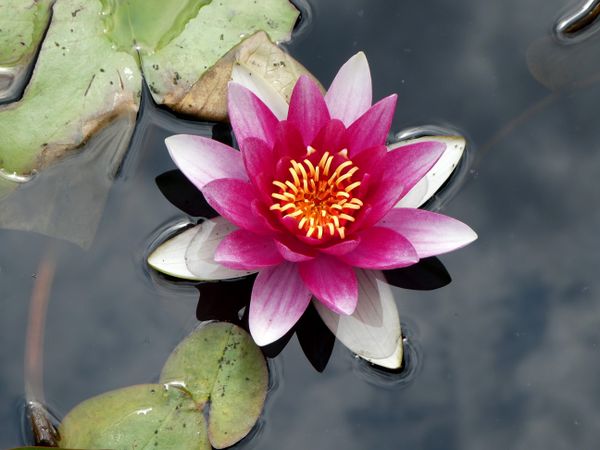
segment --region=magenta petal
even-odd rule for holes
[[[361,233],[361,237],[360,244],[351,252],[344,255],[340,256],[341,260],[352,266],[368,269],[374,269],[383,270],[399,268],[409,266],[419,261],[416,250],[414,249],[409,240],[391,229],[379,227],[372,227]]]
[[[246,139],[250,137],[254,137],[263,141],[272,146],[274,142],[275,135],[275,131],[278,121],[276,117],[260,99],[253,93],[242,85],[233,82],[229,82],[228,87],[228,114],[236,137],[241,148]]]
[[[355,224],[356,229],[364,229],[377,223],[429,170],[441,156],[445,148],[445,144],[432,141],[428,141],[410,145],[388,152],[382,164],[383,170],[379,177],[379,182],[375,183],[364,200],[371,206],[370,212],[360,219],[360,224]]]
[[[346,148],[346,128],[340,120],[332,119],[320,130],[313,140],[311,144],[312,147],[322,152],[327,151],[334,153]]]
[[[250,183],[233,179],[220,179],[211,182],[204,186],[202,191],[208,203],[222,216],[242,229],[246,229],[258,234],[272,234],[263,216],[255,213],[255,209],[252,208],[255,198],[254,188]]]
[[[273,266],[281,263],[283,259],[277,250],[272,238],[258,235],[246,230],[236,230],[223,239],[215,251],[214,261],[228,268],[239,270],[255,270]]]
[[[325,97],[330,113],[332,118],[338,119],[348,126],[370,108],[372,100],[372,95],[371,76],[367,60],[363,52],[359,52],[347,61],[340,69],[334,79]]]
[[[208,183],[218,178],[233,178],[243,180],[248,180],[243,164],[240,152],[226,145],[205,137],[189,135],[173,135],[164,140],[172,159],[185,176],[200,190]]]
[[[296,262],[309,261],[315,257],[315,252],[303,247],[307,247],[300,243],[295,245],[290,242],[285,243],[280,240],[276,240],[275,245],[281,256],[286,260],[292,262]]]
[[[378,226],[390,228],[408,239],[416,250],[420,258],[442,254],[463,247],[477,239],[477,234],[467,225],[453,218],[440,214],[424,210],[407,208],[394,208],[379,222]]]
[[[348,128],[346,137],[348,144],[348,149],[351,157],[368,148],[385,145],[391,125],[397,100],[397,95],[393,94],[379,101],[360,117]]]
[[[318,300],[330,309],[335,312],[347,315],[352,314],[356,306],[358,295],[358,288],[356,276],[353,268],[334,257],[322,254],[310,261],[299,263],[299,271],[302,278],[309,289]]]
[[[244,146],[241,151],[243,162],[249,179],[253,184],[257,185],[257,178],[260,174],[265,172],[273,174],[275,164],[272,147],[260,139],[254,138],[247,138],[244,142]]]
[[[299,275],[297,265],[293,263],[282,263],[277,266],[260,271],[254,283],[249,310],[249,326],[251,334],[258,345],[262,346],[270,344],[285,335],[301,317],[310,302],[311,294]]]
[[[298,80],[295,85],[291,96],[288,117],[288,121],[294,124],[300,131],[305,146],[310,145],[317,134],[328,122],[330,118],[327,106],[319,88],[313,80],[304,74]]]
[[[327,254],[336,256],[341,255],[348,253],[353,250],[357,247],[360,241],[359,239],[346,239],[330,246],[321,248],[320,251]]]

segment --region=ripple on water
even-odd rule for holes
[[[403,338],[403,360],[401,368],[397,370],[392,370],[380,367],[370,363],[362,358],[355,356],[352,366],[353,371],[359,378],[376,387],[386,389],[403,389],[409,386],[417,376],[421,366],[421,359],[422,352],[416,335],[409,326],[402,322]]]

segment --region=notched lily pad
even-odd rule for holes
[[[266,396],[268,381],[268,373],[264,356],[248,334],[237,326],[225,323],[211,323],[200,327],[189,335],[173,352],[164,366],[160,381],[169,385],[183,385],[190,393],[195,402],[201,407],[205,408],[208,415],[208,437],[214,448],[221,448],[231,446],[248,434],[260,416]]]
[[[211,450],[206,435],[205,417],[198,411],[197,406],[188,393],[180,389],[156,384],[147,384],[128,387],[103,394],[81,403],[66,416],[59,429],[61,437],[60,444],[61,448],[78,448],[93,449],[108,448],[116,450],[138,448],[158,448],[162,450],[171,450],[187,449],[194,450]]]
[[[5,0],[0,2],[0,102],[9,101],[19,96],[24,85],[26,77],[50,18],[50,7],[54,0]]]
[[[248,334],[240,328],[231,324],[216,322],[199,327],[180,343],[166,362],[161,377],[161,384],[149,384],[133,386],[112,391],[82,402],[66,416],[59,428],[61,448],[101,449],[126,450],[134,448],[157,448],[163,450],[207,450],[231,446],[248,434],[261,414],[267,392],[268,374],[264,356]]]

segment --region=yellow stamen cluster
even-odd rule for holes
[[[271,195],[276,201],[269,209],[282,212],[285,217],[292,217],[298,221],[298,229],[305,231],[307,237],[314,237],[321,239],[327,232],[331,236],[338,234],[340,238],[345,239],[346,223],[355,221],[354,214],[362,207],[363,203],[359,198],[353,197],[352,191],[360,186],[361,182],[351,180],[359,169],[348,159],[346,148],[337,154],[346,159],[336,167],[332,167],[335,156],[326,151],[316,165],[307,158],[317,151],[309,145],[306,157],[301,163],[292,159],[289,171],[291,177],[284,181],[273,180],[273,185],[279,189]]]

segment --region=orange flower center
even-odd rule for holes
[[[296,219],[299,230],[305,231],[306,236],[320,239],[327,234],[331,236],[338,234],[341,239],[345,238],[346,224],[355,221],[354,215],[363,206],[363,202],[358,198],[353,196],[352,191],[361,185],[361,181],[353,181],[353,177],[359,169],[347,156],[347,149],[340,151],[337,155],[342,156],[342,162],[332,168],[336,156],[326,151],[317,164],[312,163],[308,157],[317,151],[309,146],[307,150],[307,156],[303,161],[299,162],[292,160],[289,169],[290,177],[286,180],[274,180],[273,185],[278,189],[271,194],[275,201],[269,209],[281,212],[284,216]]]

